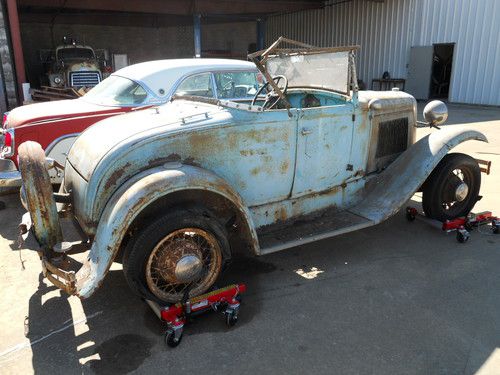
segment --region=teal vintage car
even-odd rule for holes
[[[128,284],[138,294],[148,299],[170,303],[177,302],[187,293],[192,296],[203,293],[212,286],[233,254],[240,252],[262,255],[377,224],[396,213],[416,191],[423,190],[423,207],[428,216],[441,220],[469,213],[478,198],[481,176],[477,161],[468,155],[447,152],[459,143],[469,140],[488,141],[484,135],[474,130],[453,129],[437,131],[415,142],[416,102],[411,95],[399,91],[379,92],[358,90],[354,59],[357,47],[316,48],[280,38],[272,47],[249,56],[267,80],[251,100],[238,102],[189,95],[175,96],[168,104],[104,120],[81,134],[71,148],[65,167],[64,181],[58,193],[53,193],[46,169],[54,166],[36,143],[27,142],[20,146],[19,159],[24,185],[22,194],[28,214],[24,216],[22,229],[31,227],[38,242],[45,276],[69,293],[87,298],[101,285],[112,263],[120,259]],[[424,111],[428,124],[436,126],[447,119],[445,104],[433,102]],[[75,223],[82,240],[70,242],[63,238],[61,226]],[[88,251],[80,269],[73,269],[70,254]]]

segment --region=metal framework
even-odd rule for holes
[[[308,44],[293,40],[280,36],[271,46],[264,50],[257,51],[247,56],[257,67],[264,76],[273,89],[283,102],[287,110],[288,110],[292,107],[283,92],[275,82],[266,69],[265,64],[270,56],[285,55],[290,55],[294,54],[301,55],[307,55],[338,52],[353,52],[361,48],[357,45],[337,47],[316,47]],[[351,56],[349,63],[349,79],[353,89],[357,92],[357,83],[353,56]],[[286,43],[299,47],[297,48],[278,48],[282,43]]]

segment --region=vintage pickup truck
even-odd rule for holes
[[[76,40],[71,40],[71,43],[66,43],[57,47],[54,53],[54,60],[46,72],[48,83],[51,87],[72,87],[76,89],[83,87],[95,87],[102,79],[102,73],[100,68],[100,64],[92,47],[84,45],[77,44]]]
[[[423,190],[423,207],[427,215],[440,220],[468,213],[477,201],[481,178],[478,163],[470,156],[448,152],[459,143],[469,140],[488,141],[479,131],[462,129],[438,130],[415,143],[416,101],[410,94],[397,91],[386,92],[358,91],[354,60],[357,47],[315,48],[281,38],[270,47],[250,56],[268,81],[248,103],[188,96],[174,97],[171,103],[154,108],[107,119],[83,132],[70,150],[60,191],[52,193],[44,152],[35,142],[26,142],[20,146],[19,159],[23,182],[23,202],[28,211],[20,225],[24,232],[31,227],[37,240],[45,277],[68,292],[86,299],[101,285],[112,263],[120,259],[128,284],[138,294],[149,299],[170,303],[179,301],[186,293],[197,295],[210,288],[234,253],[242,251],[262,255],[374,225],[395,214],[416,191]],[[432,103],[423,114],[431,126],[440,125],[448,116],[443,103]],[[77,223],[82,241],[66,242],[62,235],[61,222]],[[82,264],[74,263],[69,255],[88,250]],[[282,42],[293,43],[293,48],[278,48]]]

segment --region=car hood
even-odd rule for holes
[[[164,137],[171,133],[190,131],[197,127],[215,123],[223,122],[225,110],[215,105],[183,100],[177,100],[158,107],[133,112],[116,117],[111,117],[98,122],[86,130],[77,138],[68,155],[68,161],[72,166],[85,180],[89,180],[100,162],[105,158],[112,160],[114,154],[122,154],[142,145],[157,136]],[[110,165],[102,165],[99,169],[109,169]],[[104,160],[102,164],[106,164]]]
[[[7,126],[7,128],[14,128],[30,124],[68,118],[79,117],[99,113],[111,113],[124,110],[119,107],[104,106],[91,103],[80,98],[78,99],[72,99],[31,104],[18,107],[9,112]]]

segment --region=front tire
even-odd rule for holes
[[[422,203],[424,212],[426,216],[437,220],[444,221],[465,216],[471,211],[478,199],[481,181],[481,173],[480,168],[475,159],[467,155],[459,153],[452,153],[445,156],[436,167],[423,185],[423,196]]]
[[[141,297],[163,303],[175,303],[181,301],[189,287],[189,296],[195,296],[203,293],[209,289],[217,279],[230,252],[226,232],[223,225],[208,213],[200,209],[174,211],[161,217],[140,231],[128,244],[123,259],[123,268],[126,280],[133,291]]]

